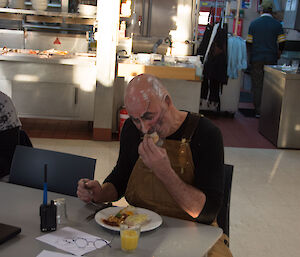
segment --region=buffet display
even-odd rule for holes
[[[4,46],[1,50],[0,48],[0,55],[9,55],[18,54],[33,55],[37,55],[39,56],[48,58],[52,56],[68,56],[70,52],[66,51],[61,51],[53,49],[45,50],[44,51],[28,49],[14,49],[8,48]]]

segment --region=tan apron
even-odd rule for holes
[[[127,202],[131,205],[152,210],[159,214],[187,220],[195,221],[196,220],[186,213],[173,199],[162,183],[154,174],[150,169],[145,166],[141,158],[139,158],[136,163],[130,176],[125,195]],[[173,140],[165,140],[162,147],[166,149],[172,168],[183,181],[188,184],[193,185],[194,177],[194,167],[191,150],[189,144],[191,138],[198,123],[199,115],[191,114],[187,125],[188,131],[184,132],[184,137],[181,141]],[[228,256],[233,256],[231,255],[209,255],[209,257]],[[217,246],[226,248],[230,252],[228,248],[224,243]],[[225,252],[225,249],[221,250],[221,252]],[[215,245],[211,250],[212,252]]]
[[[150,209],[162,215],[164,215],[194,221],[194,219],[183,210],[178,205],[173,199],[160,180],[155,176],[153,172],[146,167],[140,157],[134,167],[127,186],[125,197],[128,203],[134,206]],[[191,154],[191,151],[188,143],[172,140],[166,140],[162,147],[166,149],[172,167],[179,177],[188,184],[192,184],[194,177],[194,167]]]

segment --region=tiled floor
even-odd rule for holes
[[[225,147],[225,162],[235,165],[232,188],[231,209],[230,247],[235,257],[255,257],[259,256],[268,257],[280,257],[285,256],[294,257],[298,257],[300,252],[300,207],[299,203],[300,195],[300,151],[254,148],[245,148]],[[109,173],[117,159],[119,146],[118,142],[97,142],[89,140],[74,140],[31,138],[35,147],[60,151],[96,158],[97,159],[96,172],[96,178],[102,181],[105,176]],[[119,204],[126,204],[122,200]]]
[[[261,148],[273,149],[276,147],[271,144],[268,140],[261,135],[258,130],[259,123],[259,119],[255,118],[249,118],[245,117],[239,112],[237,112],[234,118],[227,118],[215,116],[208,116],[213,121],[215,125],[219,127],[222,133],[224,142],[224,146],[233,147]]]

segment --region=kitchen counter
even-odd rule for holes
[[[293,68],[289,66],[275,65],[268,65],[264,67],[265,71],[269,72],[269,73],[282,78],[294,80],[299,80],[300,78],[300,71],[299,69],[296,71],[292,69]]]
[[[20,117],[37,118],[68,119],[75,120],[94,121],[94,103],[96,87],[96,57],[70,55],[44,55],[8,52],[0,55],[0,90],[11,96]],[[31,51],[27,50],[22,51]]]
[[[259,131],[278,148],[289,148],[300,149],[300,104],[299,100],[300,90],[300,73],[295,71],[289,71],[286,67],[278,66],[265,66],[264,71],[265,69],[261,109],[261,116],[259,122]]]
[[[55,64],[76,65],[92,64],[96,65],[96,57],[83,56],[73,55],[54,55],[47,57],[49,56],[43,55],[28,54],[16,53],[7,53],[5,54],[0,54],[0,61],[6,61],[25,62],[36,63]]]
[[[163,84],[167,89],[171,95],[173,102],[178,109],[185,110],[193,112],[199,112],[200,96],[200,91],[201,85],[200,78],[196,76],[196,69],[195,65],[188,63],[178,62],[174,63],[166,62],[154,61],[154,64],[144,64],[133,61],[129,59],[118,60],[118,66],[117,77],[124,77],[125,81],[120,94],[123,94],[127,84],[133,77],[140,74],[145,73],[151,74],[159,78]],[[120,99],[123,99],[123,95],[121,95]]]
[[[152,64],[146,64],[134,62],[128,59],[129,60],[122,60],[118,61],[118,70],[117,75],[120,77],[126,77],[130,76],[132,77],[138,75],[142,73],[146,73],[151,74],[159,78],[166,79],[176,79],[183,80],[200,81],[200,78],[196,74],[196,66],[192,64],[188,63],[175,63],[155,62]]]

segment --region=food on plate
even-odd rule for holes
[[[56,50],[55,49],[54,54],[59,55],[66,55],[70,52],[66,51],[60,51]]]
[[[118,227],[120,224],[125,223],[129,225],[130,226],[140,224],[145,224],[148,220],[148,215],[144,214],[138,214],[135,207],[130,205],[125,208],[122,209],[114,215],[110,215],[107,219],[102,219],[103,223],[108,224],[106,225],[114,226]]]
[[[145,224],[148,220],[148,215],[146,214],[137,214],[129,216],[125,219],[124,223],[130,226],[141,225]]]
[[[29,52],[27,53],[32,54],[38,54],[40,52],[37,50],[29,50]]]
[[[119,226],[122,222],[123,224],[125,220],[128,216],[133,215],[136,213],[136,210],[134,206],[130,206],[130,205],[125,208],[121,209],[119,212],[114,215],[109,216],[107,219],[102,219],[103,222],[108,225],[113,226]]]
[[[62,51],[53,49],[48,49],[50,50],[45,50],[40,53],[43,55],[66,55],[70,52],[66,51]]]
[[[119,213],[121,214],[125,214],[129,216],[130,215],[132,215],[136,213],[136,208],[133,206],[130,205],[128,206],[127,207],[120,210]]]

